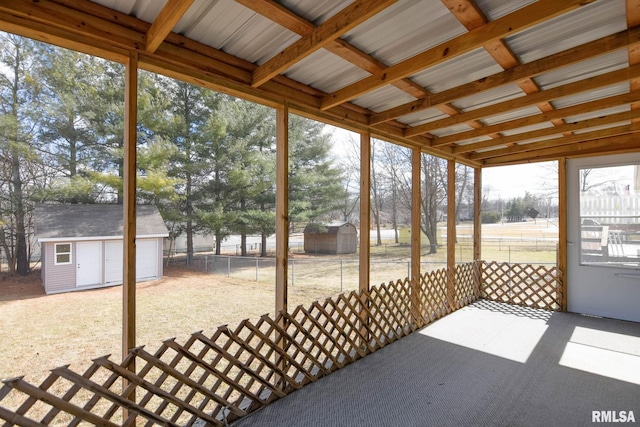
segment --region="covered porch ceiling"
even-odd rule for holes
[[[640,149],[636,134],[640,128],[640,0],[390,0],[254,0],[3,0],[0,4],[0,29],[125,63],[131,53],[137,54],[139,67],[271,106],[287,105],[291,112],[414,148],[474,167],[494,166],[578,156],[628,152]]]

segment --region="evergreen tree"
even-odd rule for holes
[[[304,223],[328,219],[327,214],[340,208],[345,196],[345,190],[342,184],[343,172],[331,157],[331,135],[323,132],[324,124],[295,115],[289,115],[289,216],[290,226],[293,230],[296,223]]]

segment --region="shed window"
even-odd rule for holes
[[[71,243],[59,243],[55,245],[55,265],[71,264]]]

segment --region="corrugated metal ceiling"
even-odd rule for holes
[[[469,32],[460,21],[440,0],[401,0],[342,35],[341,39],[370,57],[370,61],[392,66]],[[232,0],[196,0],[175,26],[173,31],[254,64],[262,65],[302,37],[268,18]],[[599,0],[504,38],[505,47],[523,64],[626,30],[626,0]],[[496,59],[505,52],[494,57],[482,46],[405,77],[426,91],[436,94],[501,73],[505,70]],[[319,49],[294,63],[280,74],[330,95],[369,77],[372,73],[325,49]],[[453,100],[448,106],[428,108],[408,113],[408,108],[392,119],[411,127],[439,121],[449,117],[453,107],[465,112],[527,96],[522,87],[513,82]],[[534,75],[533,82],[543,91],[629,67],[629,50],[623,48],[567,66]],[[388,85],[353,97],[350,102],[369,111],[371,115],[407,105],[416,99],[416,90]],[[355,0],[280,0],[278,4],[315,25],[320,25],[350,5]],[[99,4],[152,23],[165,5],[166,0],[95,0]],[[629,82],[624,82],[549,101],[557,109],[629,92]],[[475,5],[481,13],[480,19],[495,20],[534,4],[534,0],[475,0]],[[489,126],[541,114],[540,106],[533,105],[480,118],[476,122]],[[443,122],[444,128],[428,130],[428,134],[438,137],[469,131],[472,127],[462,122],[451,127],[450,122]],[[553,126],[550,121],[502,131],[501,135],[516,135]],[[570,122],[630,108],[628,104],[599,112],[577,114],[564,120]],[[487,135],[459,141],[460,145],[487,141]]]

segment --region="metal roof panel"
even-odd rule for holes
[[[489,21],[493,21],[501,17],[509,14],[530,4],[535,2],[537,0],[511,0],[507,1],[503,0],[475,0],[475,3],[484,14]]]
[[[375,112],[378,112],[393,108],[415,100],[414,97],[399,89],[392,85],[388,85],[382,87],[379,89],[357,98],[352,101],[355,104],[369,109]]]
[[[369,73],[334,54],[324,49],[320,49],[300,61],[288,69],[285,74],[289,78],[311,86],[328,93],[332,92],[357,81],[370,75]]]
[[[554,108],[558,109],[580,104],[630,92],[629,91],[629,83],[627,82],[617,84],[595,89],[575,95],[557,99],[551,102]]]
[[[495,104],[526,95],[524,91],[516,84],[508,84],[497,88],[472,95],[453,102],[453,105],[465,111],[469,111]]]
[[[626,13],[625,0],[607,0],[605,1],[597,1],[527,29],[505,39],[512,51],[525,63],[560,52],[597,39],[626,29]]]
[[[401,0],[344,35],[343,39],[388,65],[392,65],[453,38],[468,31],[464,27],[449,11],[440,1],[420,0]]]
[[[484,48],[479,48],[455,58],[430,68],[412,77],[412,80],[434,93],[437,93],[467,83],[484,78],[504,70]]]
[[[629,64],[628,58],[629,54],[627,49],[621,49],[603,55],[546,73],[534,78],[535,82],[544,90],[563,85],[627,67]]]

